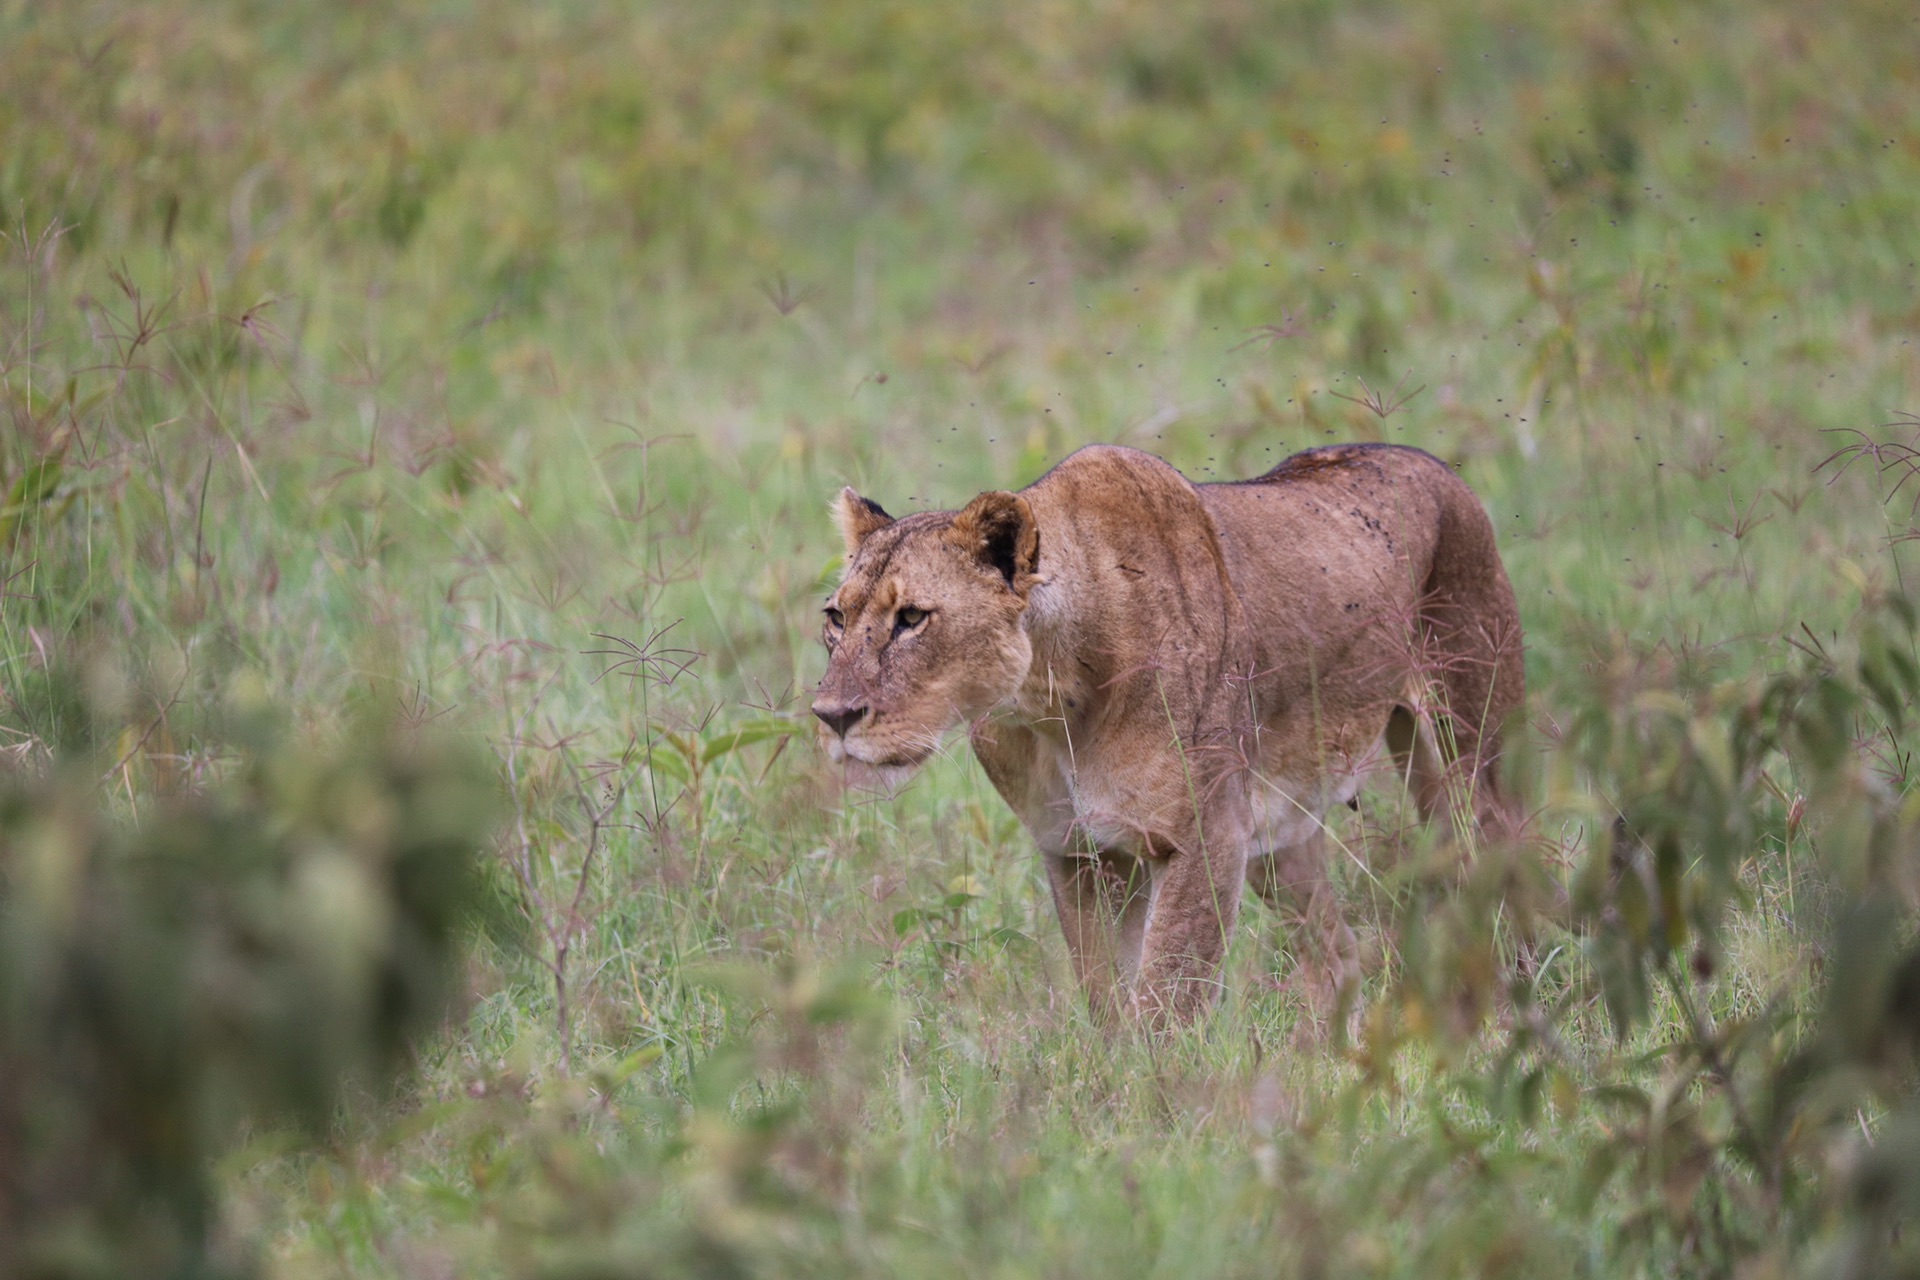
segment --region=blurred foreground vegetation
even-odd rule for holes
[[[31,1219],[36,1275],[135,1274],[135,1256],[283,1275],[1053,1274],[1624,1275],[1911,1273],[1920,1161],[1911,1040],[1920,1009],[1913,785],[1912,465],[1920,461],[1920,16],[1909,3],[1212,4],[1197,12],[1143,2],[320,6],[0,3],[0,751],[11,788],[0,812],[0,1268]],[[1533,844],[1456,862],[1383,786],[1337,827],[1343,905],[1374,957],[1352,1036],[1307,1012],[1284,920],[1247,911],[1224,1005],[1205,1032],[1156,1045],[1101,1037],[1079,1012],[1026,839],[959,749],[895,799],[840,794],[804,726],[819,601],[839,554],[824,501],[850,481],[899,512],[1025,482],[1080,442],[1149,447],[1199,478],[1245,474],[1335,437],[1409,441],[1457,463],[1494,514],[1529,636]],[[427,768],[401,744],[426,731],[491,762],[488,784]],[[467,951],[464,1022],[441,1032],[440,947]],[[406,871],[485,843],[485,874],[431,890]],[[90,1005],[59,974],[95,974]]]
[[[205,1275],[246,1273],[250,1243],[219,1240],[214,1228],[213,1162],[255,1129],[326,1134],[352,1089],[376,1100],[410,1057],[412,1037],[437,1032],[461,993],[461,924],[480,918],[487,875],[478,859],[493,801],[483,775],[442,747],[363,734],[336,757],[285,741],[257,689],[241,682],[219,743],[232,767],[222,781],[147,800],[143,814],[116,820],[102,787],[113,779],[114,675],[98,669],[89,683],[62,669],[47,692],[68,716],[56,767],[0,797],[0,1275],[19,1276]]]

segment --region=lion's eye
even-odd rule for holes
[[[911,629],[921,624],[928,615],[926,611],[917,608],[907,607],[896,611],[896,628],[902,630]]]
[[[828,624],[835,629],[844,629],[844,616],[839,608],[829,607],[824,610]]]

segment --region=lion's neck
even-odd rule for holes
[[[1075,587],[1084,581],[1084,567],[1077,563],[1079,548],[1061,536],[1067,527],[1064,521],[1046,521],[1042,504],[1036,503],[1042,518],[1040,573],[1043,580],[1031,590],[1023,620],[1034,655],[1015,703],[1019,717],[1051,736],[1070,735],[1075,728],[1087,724],[1103,694],[1099,659],[1087,637]]]

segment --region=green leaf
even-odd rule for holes
[[[1638,867],[1630,865],[1621,869],[1615,891],[1615,903],[1626,935],[1635,946],[1646,946],[1650,939],[1650,923],[1652,906]]]
[[[1687,920],[1683,910],[1682,857],[1677,840],[1669,834],[1660,839],[1655,858],[1655,876],[1658,889],[1657,902],[1662,928],[1657,940],[1662,951],[1678,951],[1684,946],[1687,933]]]
[[[10,542],[19,523],[26,513],[51,498],[58,489],[64,467],[63,451],[56,451],[40,457],[26,467],[10,488],[5,506],[0,508],[0,544]]]
[[[6,514],[14,515],[51,497],[57,488],[64,468],[64,460],[60,453],[52,453],[37,459],[26,468],[15,482],[8,496]]]
[[[613,1089],[623,1083],[640,1070],[661,1058],[666,1050],[663,1044],[655,1043],[646,1046],[627,1056],[610,1068],[597,1074],[598,1082],[604,1091]]]
[[[652,772],[684,786],[690,782],[692,773],[689,763],[682,753],[677,750],[678,744],[670,742],[665,745],[677,749],[665,750],[657,747],[648,753],[646,764]]]
[[[1584,1164],[1575,1192],[1575,1203],[1582,1215],[1591,1213],[1600,1196],[1620,1165],[1620,1149],[1615,1143],[1602,1143],[1593,1148]]]
[[[1602,1085],[1592,1089],[1591,1095],[1596,1101],[1620,1106],[1643,1118],[1651,1114],[1653,1103],[1644,1090],[1630,1085]]]
[[[1589,958],[1600,981],[1604,1001],[1618,1037],[1624,1039],[1630,1030],[1646,1017],[1649,1000],[1646,977],[1640,951],[1621,932],[1610,930],[1594,937],[1589,944]]]
[[[702,763],[709,763],[722,756],[747,746],[777,738],[789,737],[799,733],[803,727],[796,721],[767,719],[743,724],[704,739],[700,757]]]
[[[1548,1067],[1537,1066],[1523,1074],[1519,1082],[1516,1099],[1516,1110],[1522,1121],[1531,1126],[1538,1118],[1547,1078]]]

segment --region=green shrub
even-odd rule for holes
[[[378,733],[357,734],[331,751],[315,749],[256,715],[233,742],[222,780],[117,814],[94,759],[67,754],[43,777],[10,779],[0,798],[0,1275],[42,1277],[231,1275],[248,1271],[248,1247],[214,1234],[211,1162],[246,1134],[287,1125],[310,1138],[323,1136],[351,1095],[386,1093],[408,1066],[414,1039],[439,1027],[462,998],[462,933],[483,899],[482,852],[496,796],[482,773],[446,743]]]

